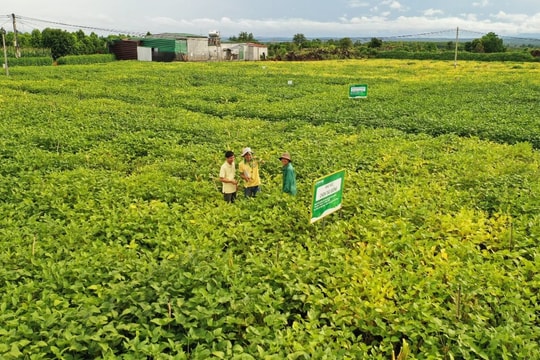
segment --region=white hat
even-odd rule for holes
[[[251,153],[249,154],[253,153],[250,147],[245,147],[242,151],[242,152],[241,156],[244,157],[247,153]]]

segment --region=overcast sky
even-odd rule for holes
[[[71,31],[77,30],[36,20],[43,20],[71,25],[85,26],[91,28],[118,30],[123,32],[144,33],[178,32],[205,35],[210,31],[220,31],[223,36],[237,35],[241,32],[253,33],[254,37],[291,37],[299,32],[309,38],[322,37],[376,37],[410,35],[444,31],[447,36],[458,27],[463,30],[482,33],[493,32],[502,36],[540,35],[540,0],[451,0],[437,1],[403,0],[399,1],[391,0],[376,1],[372,0],[157,0],[150,1],[132,0],[1,0],[0,5],[0,26],[12,31],[10,14],[14,13],[17,17],[17,29],[22,32],[30,32],[36,28],[41,30],[46,27],[61,28]]]

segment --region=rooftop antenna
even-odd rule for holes
[[[222,53],[221,45],[221,41],[220,32],[217,30],[212,30],[214,31],[209,31],[208,36],[209,36],[208,41],[208,45],[210,46],[214,46],[216,47],[217,59],[219,62],[221,59],[221,51]]]

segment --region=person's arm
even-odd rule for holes
[[[231,180],[224,177],[221,177],[219,178],[222,183],[231,183],[237,185],[238,181],[235,179],[233,179]]]
[[[238,181],[234,178],[232,180],[226,178],[226,171],[222,168],[221,170],[220,168],[219,180],[223,183],[231,183],[237,185]]]
[[[240,177],[247,182],[251,181],[250,180],[249,173],[246,171],[245,166],[243,163],[240,163],[239,166]]]

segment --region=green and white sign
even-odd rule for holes
[[[358,84],[356,85],[350,85],[349,90],[349,98],[367,98],[368,86],[367,84]]]
[[[342,196],[345,174],[345,170],[341,170],[316,180],[313,185],[313,198],[312,202],[310,223],[313,223],[338,210],[342,207]]]

